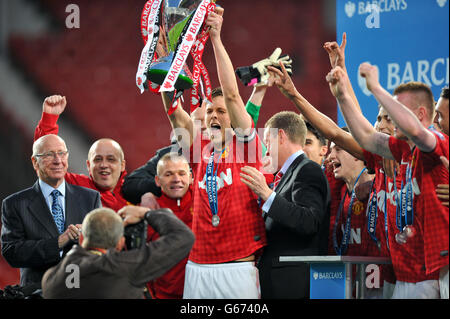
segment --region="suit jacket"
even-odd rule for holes
[[[143,298],[143,291],[145,283],[162,275],[187,256],[194,242],[194,235],[190,229],[168,209],[158,209],[146,214],[147,223],[161,235],[159,239],[147,243],[139,248],[120,252],[110,248],[106,254],[98,255],[76,245],[72,249],[59,264],[49,269],[44,275],[42,282],[42,289],[44,298],[65,298],[72,299],[103,298],[107,299],[126,298]]]
[[[58,246],[59,233],[51,213],[42,193],[38,181],[34,186],[11,195],[4,199],[2,203],[2,230],[1,235],[2,255],[12,267],[20,268],[20,286],[26,286],[35,284],[39,287],[44,272],[50,267],[60,261],[60,250]],[[65,208],[65,228],[71,224],[81,224],[86,214],[92,210],[101,206],[100,195],[97,191],[66,183]],[[69,250],[74,243],[69,243],[64,248],[64,253]]]
[[[309,264],[288,264],[279,262],[279,256],[286,256],[326,255],[327,251],[329,220],[329,207],[330,201],[329,186],[326,178],[318,164],[308,159],[306,155],[302,154],[295,159],[284,174],[275,190],[276,194],[271,206],[265,217],[265,222],[268,242],[258,263],[260,275],[261,293],[261,298],[309,298]]]

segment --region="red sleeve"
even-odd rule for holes
[[[58,129],[57,121],[59,117],[58,115],[51,114],[43,112],[40,120],[35,130],[34,138],[34,142],[35,141],[39,138],[45,135],[52,134],[58,134]]]
[[[382,163],[383,158],[380,156],[376,154],[370,152],[363,149],[363,154],[365,163],[367,168],[370,169],[377,170],[378,167],[382,167],[383,164]]]
[[[66,182],[70,184],[77,185],[92,189],[97,190],[97,189],[93,183],[89,178],[88,176],[80,174],[78,174],[67,172],[64,178]]]
[[[428,160],[433,161],[436,165],[440,165],[441,164],[440,157],[443,156],[447,158],[448,160],[449,156],[449,137],[446,135],[441,133],[434,130],[429,130],[435,135],[436,141],[436,145],[433,151],[429,152],[422,152],[422,153]]]
[[[411,150],[409,145],[406,141],[401,140],[394,138],[396,137],[390,136],[389,141],[389,147],[392,154],[397,162],[400,163],[402,162],[403,155],[405,151],[409,154],[410,154]]]

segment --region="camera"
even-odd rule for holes
[[[144,218],[141,222],[134,224],[126,226],[124,230],[124,234],[126,246],[127,250],[135,249],[139,248],[146,243],[147,237],[147,222]]]

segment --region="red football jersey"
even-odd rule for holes
[[[391,137],[389,141],[389,146],[392,153],[396,160],[401,163],[401,168],[402,180],[405,182],[407,166],[412,167],[412,174],[411,178],[413,186],[413,207],[414,211],[413,228],[416,234],[411,238],[409,238],[407,243],[401,246],[406,246],[413,245],[418,254],[421,258],[421,267],[425,266],[427,275],[434,275],[442,267],[448,264],[449,259],[448,254],[442,257],[441,252],[448,251],[449,243],[449,211],[438,198],[435,191],[438,184],[448,184],[449,175],[447,170],[440,161],[440,156],[449,157],[449,140],[447,135],[430,130],[435,135],[436,141],[436,147],[432,152],[426,153],[421,151],[416,147],[412,150],[406,142]],[[417,236],[420,240],[413,240]]]
[[[105,190],[101,190],[96,186],[91,177],[79,174],[69,173],[65,174],[65,179],[69,184],[78,185],[98,191],[100,193],[101,197],[102,206],[110,208],[116,211],[116,212],[125,206],[130,204],[122,195],[121,190],[126,174],[125,170],[121,175],[118,182],[113,191]],[[34,140],[36,140],[42,136],[50,134],[58,135],[58,127],[57,123],[58,117],[57,115],[49,114],[44,112],[35,130]]]
[[[213,148],[213,144],[198,137],[191,148],[191,165],[194,176],[194,204],[193,229],[196,239],[188,260],[198,263],[221,263],[243,258],[254,254],[266,245],[265,225],[262,216],[262,212],[258,204],[257,197],[240,179],[241,167],[246,166],[252,166],[261,170],[261,142],[255,130],[254,138],[248,142],[240,142],[235,135],[221,155],[215,154],[214,170],[217,170],[217,189],[219,225],[216,227],[212,225],[212,214],[206,188],[206,170]],[[201,140],[201,160],[196,160],[199,156],[192,152]]]
[[[185,269],[188,259],[187,255],[186,257],[160,277],[148,283],[147,286],[151,294],[154,299],[182,299],[183,295],[185,274]],[[161,208],[170,208],[177,217],[185,223],[188,227],[192,228],[193,203],[192,185],[183,198],[179,200],[169,198],[163,193],[161,197],[157,199],[157,201]],[[147,233],[147,241],[154,241],[159,238],[159,234],[155,232],[153,228],[149,226]]]
[[[367,246],[370,245],[367,241],[367,236],[363,235],[366,230],[366,217],[365,213],[366,209],[366,202],[361,202],[355,198],[352,205],[351,211],[351,225],[348,248],[344,255],[351,256],[367,256]],[[333,233],[335,226],[336,218],[341,201],[347,190],[347,185],[342,181],[334,179],[334,173],[326,173],[327,177],[329,181],[331,196],[330,216],[329,239],[329,255],[336,255],[333,240]],[[340,248],[347,220],[347,215],[351,199],[351,193],[347,194],[347,195],[341,211],[339,220],[337,221],[336,234],[337,243]]]
[[[382,161],[382,157],[364,150],[363,151],[366,167],[373,169],[375,172],[375,183],[374,185],[377,197],[378,219],[377,217],[376,231],[375,235],[380,244],[380,251],[379,253],[381,257],[386,257],[391,258],[388,246],[389,226],[389,214],[395,214],[395,207],[394,202],[390,200],[389,192],[386,192],[386,188],[394,182],[387,176],[385,174]],[[381,276],[387,281],[395,284],[396,278],[395,274],[392,263],[391,265],[381,265],[382,274]],[[400,173],[397,180],[401,179]],[[386,224],[388,228],[386,233]]]

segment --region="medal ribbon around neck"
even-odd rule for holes
[[[209,159],[208,164],[206,170],[206,191],[208,195],[208,199],[212,215],[212,223],[214,227],[218,226],[220,220],[218,214],[218,198],[217,191],[218,193],[217,186],[217,173],[219,165],[218,162],[215,171],[214,168],[214,159],[215,151],[213,151]],[[220,153],[218,158],[219,162],[222,156],[222,155],[226,149],[225,147]]]
[[[413,201],[412,176],[413,167],[415,158],[412,154],[412,158],[410,162],[408,162],[405,175],[405,181],[407,182],[402,181],[401,186],[401,191],[400,195],[397,189],[396,178],[396,174],[394,171],[394,188],[396,199],[396,225],[399,231],[403,232],[406,226],[409,226],[413,224],[414,211],[413,206]],[[415,149],[415,147],[410,151],[413,153]]]
[[[353,202],[356,196],[355,193],[355,187],[359,179],[362,174],[367,168],[363,168],[359,174],[353,186],[350,203],[347,212],[346,222],[343,236],[341,242],[341,246],[339,247],[336,234],[338,225],[343,207],[348,193],[348,188],[346,191],[340,203],[338,211],[336,215],[332,236],[333,238],[333,244],[336,254],[340,256],[346,253],[348,247],[350,235],[351,225],[351,219]]]

